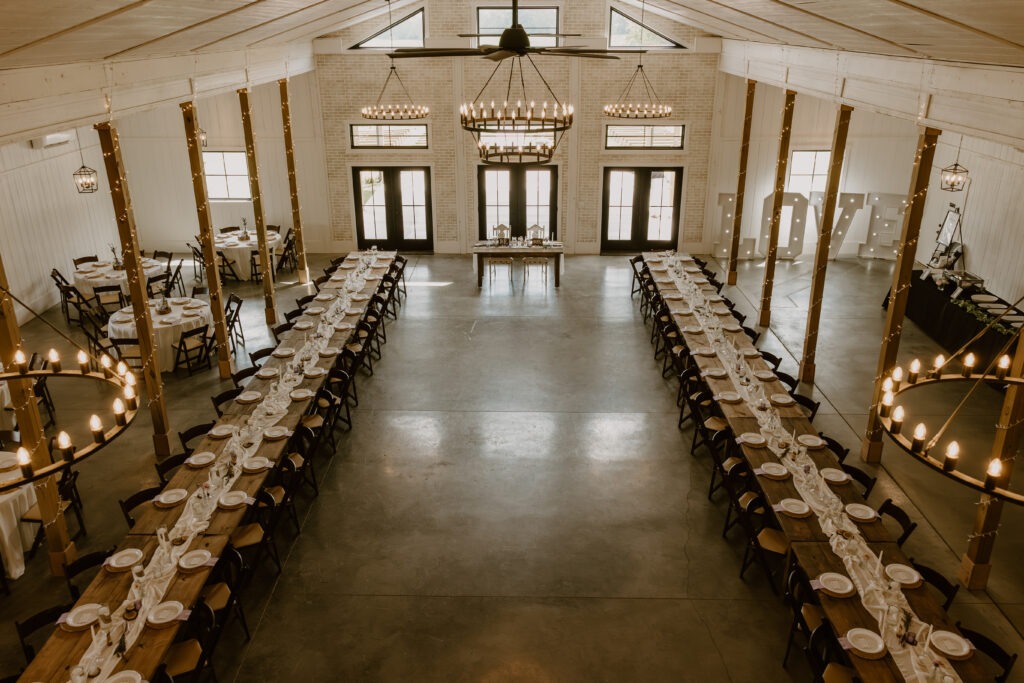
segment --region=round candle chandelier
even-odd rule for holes
[[[605,105],[603,109],[605,115],[612,118],[631,119],[653,119],[670,117],[672,113],[672,107],[661,102],[652,83],[644,70],[643,63],[643,52],[641,51],[636,69],[627,83],[624,89],[615,103]],[[641,7],[641,27],[645,21],[645,1]]]
[[[32,482],[52,476],[85,460],[121,435],[136,417],[139,409],[137,378],[123,361],[115,362],[108,354],[102,354],[97,359],[2,286],[0,291],[21,305],[78,349],[73,364],[65,364],[57,350],[51,347],[46,355],[47,367],[30,369],[30,358],[20,346],[10,359],[6,359],[0,372],[0,382],[35,381],[45,378],[68,378],[89,380],[111,385],[118,390],[119,396],[112,401],[113,425],[106,423],[97,413],[90,416],[88,423],[91,439],[88,444],[74,444],[66,431],[60,431],[52,442],[51,463],[39,468],[34,468],[28,448],[19,447],[16,454],[22,477],[0,482],[0,495]]]
[[[941,458],[933,453],[938,442],[952,422],[978,388],[984,384],[1010,385],[1024,389],[1024,377],[1011,373],[1011,359],[1007,352],[1021,336],[1020,328],[1008,338],[994,358],[983,368],[979,366],[977,356],[966,348],[979,339],[1007,313],[1003,312],[981,331],[948,358],[940,354],[935,358],[931,368],[922,372],[922,364],[917,358],[911,362],[905,374],[901,366],[895,367],[883,380],[881,401],[878,408],[878,418],[886,433],[895,444],[919,461],[963,485],[1007,502],[1024,506],[1024,495],[1006,488],[1008,469],[999,457],[992,458],[988,463],[983,477],[959,470],[961,448],[958,441],[949,441]],[[897,400],[913,389],[953,382],[973,382],[972,386],[936,432],[929,438],[927,426],[921,421],[910,430],[906,425],[909,421],[906,409]],[[959,361],[959,371],[955,371],[954,359]]]
[[[500,61],[475,98],[460,106],[460,121],[462,128],[472,133],[476,139],[480,158],[484,164],[508,165],[538,165],[548,163],[552,158],[565,132],[572,127],[574,116],[574,107],[558,98],[530,56],[526,53],[525,57],[552,99],[539,102],[528,97],[522,56]],[[485,91],[506,61],[510,66],[504,97],[500,100],[483,98]],[[521,89],[513,101],[514,83]]]
[[[413,120],[425,118],[429,115],[429,106],[415,104],[407,88],[401,78],[394,63],[394,59],[389,54],[390,66],[388,74],[376,101],[373,105],[362,108],[361,114],[364,119],[379,120]],[[386,0],[387,2],[390,49],[394,52],[394,28],[390,0]],[[385,101],[389,86],[394,81],[400,90],[398,98],[392,102]]]

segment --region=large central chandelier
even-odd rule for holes
[[[361,112],[362,118],[374,120],[412,120],[426,118],[429,114],[429,107],[422,105],[415,104],[409,92],[401,78],[394,63],[394,59],[389,56],[390,64],[390,69],[375,104],[362,108]],[[386,0],[388,9],[388,30],[391,47],[390,51],[394,53],[394,26],[392,17],[390,0]],[[400,89],[398,98],[390,103],[384,99],[393,80]]]
[[[644,70],[643,63],[643,53],[641,52],[636,69],[623,90],[616,102],[604,106],[603,110],[605,115],[613,118],[634,119],[645,119],[666,118],[672,115],[672,107],[661,103],[652,83]],[[641,7],[641,18],[640,25],[645,31],[645,1]]]
[[[551,101],[544,99],[540,104],[528,97],[522,60],[522,56],[500,61],[475,98],[460,106],[460,122],[462,127],[473,134],[477,142],[480,159],[484,164],[511,165],[538,165],[550,162],[564,134],[573,125],[574,107],[558,98],[528,54],[525,57],[551,97]],[[485,98],[484,93],[506,61],[510,64],[505,96],[500,100]],[[518,81],[521,96],[513,101],[514,82]]]

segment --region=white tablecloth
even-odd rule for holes
[[[210,304],[199,299],[181,298],[168,299],[172,309],[170,314],[160,316],[156,312],[156,301],[150,301],[150,309],[156,341],[156,353],[158,365],[161,372],[170,372],[174,370],[175,352],[172,346],[177,343],[182,333],[203,325],[213,326]],[[131,307],[127,307],[112,315],[108,323],[108,336],[113,339],[138,338]]]
[[[252,275],[250,267],[250,255],[252,251],[258,249],[258,243],[255,230],[248,232],[250,240],[240,240],[241,231],[215,236],[215,250],[223,252],[227,257],[235,261],[234,268],[239,277],[244,280],[251,279]],[[282,244],[282,236],[276,231],[267,231],[267,240],[272,269],[276,260],[275,250]]]
[[[0,548],[3,554],[4,569],[8,578],[18,579],[25,572],[24,550],[30,548],[38,527],[20,523],[20,518],[36,501],[36,494],[33,485],[26,485],[14,490],[0,495]],[[0,471],[0,482],[20,477],[20,471],[15,464],[13,468],[7,471]],[[12,462],[16,463],[15,454],[7,452],[0,452],[0,467],[10,467]]]
[[[80,268],[73,273],[74,286],[86,297],[92,296],[94,287],[114,285],[119,285],[124,293],[128,294],[127,274],[125,270],[114,271],[109,262],[100,262],[83,264]],[[165,271],[166,263],[145,257],[142,262],[144,273],[147,279]]]

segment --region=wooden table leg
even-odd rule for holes
[[[556,288],[560,287],[560,273],[562,254],[554,254],[554,280]]]
[[[482,288],[483,280],[484,258],[482,254],[476,254],[477,264],[477,282],[478,288]]]

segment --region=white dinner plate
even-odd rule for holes
[[[357,267],[357,265],[358,264],[354,263],[347,262],[342,264],[338,267],[341,269],[353,269]]]
[[[788,469],[780,463],[768,461],[762,464],[760,468],[762,475],[770,479],[783,480],[790,476]]]
[[[775,373],[769,370],[758,370],[753,373],[756,378],[762,381],[773,381],[777,379]]]
[[[279,375],[279,370],[276,368],[272,368],[264,367],[259,370],[254,376],[260,379],[273,379]]]
[[[294,324],[293,329],[300,331],[308,330],[314,327],[314,324],[310,321],[300,321]]]
[[[689,334],[702,334],[703,330],[700,326],[696,325],[690,325],[682,328],[682,332]]]
[[[203,452],[195,453],[185,460],[185,464],[190,467],[198,469],[209,465],[214,462],[217,456],[213,452],[205,451]]]
[[[341,352],[339,348],[333,347],[326,347],[320,351],[319,354],[322,357],[332,357],[337,356]]]
[[[114,572],[126,571],[141,561],[144,555],[142,550],[137,548],[127,548],[110,556],[106,562],[107,569]]]
[[[721,327],[727,332],[734,333],[742,332],[742,327],[737,324],[726,324]]]
[[[172,304],[182,306],[190,302],[190,298],[173,298],[169,300]]]
[[[833,597],[848,597],[856,593],[856,589],[851,579],[844,575],[834,572],[823,572],[817,579],[822,591]]]
[[[1024,315],[1016,314],[1011,314],[1003,317],[1003,320],[1007,322],[1019,322],[1024,321]]]
[[[791,405],[795,403],[795,401],[790,395],[782,393],[778,393],[770,395],[770,400],[773,404],[781,406],[786,406]]]
[[[130,670],[126,670],[113,674],[104,680],[108,683],[142,683],[143,679],[140,673]]]
[[[13,453],[6,452],[4,453],[0,453],[0,472],[11,470],[18,466],[17,456]]]
[[[866,658],[877,658],[883,656],[885,652],[885,644],[880,635],[870,630],[858,627],[850,629],[847,633],[845,637],[851,648],[857,654]]]
[[[381,276],[376,274],[371,274],[366,277],[365,280],[369,282],[370,281],[377,281],[381,279]]]
[[[324,291],[315,296],[314,300],[324,302],[331,301],[337,297],[330,292]]]
[[[162,628],[171,625],[181,614],[185,607],[178,601],[166,601],[155,606],[150,610],[147,616],[147,624],[156,628]]]
[[[193,300],[184,306],[185,309],[190,310],[197,310],[202,309],[206,307],[205,303],[197,300]]]
[[[268,468],[272,464],[266,457],[260,456],[255,456],[246,460],[243,464],[243,470],[252,473],[260,472]]]
[[[218,498],[218,506],[227,509],[236,509],[244,506],[248,498],[248,494],[244,491],[236,490],[232,490],[224,493]]]
[[[290,430],[283,426],[278,425],[269,427],[264,430],[264,438],[271,441],[282,440],[280,439],[287,438],[291,434]]]
[[[723,403],[734,404],[742,401],[742,397],[738,392],[732,391],[724,391],[717,394],[716,400]]]
[[[705,377],[719,379],[724,378],[728,376],[728,372],[723,368],[710,368],[706,370],[702,373]]]
[[[948,631],[941,630],[932,632],[929,645],[947,657],[954,660],[960,660],[969,658],[972,653],[971,643],[958,634]]]
[[[862,522],[869,522],[873,521],[877,518],[877,514],[873,508],[861,503],[850,503],[845,506],[845,510],[848,516],[855,521]]]
[[[186,310],[181,314],[186,318],[196,318],[201,317],[201,313],[196,311]]]
[[[217,424],[208,432],[208,436],[215,439],[221,439],[229,437],[236,433],[237,427],[233,425],[221,424]]]
[[[923,578],[913,567],[898,563],[894,563],[885,566],[885,573],[889,578],[903,586],[908,587],[916,587],[920,585],[923,580]]]
[[[321,307],[317,306],[310,306],[304,310],[304,314],[312,316],[317,316],[323,313],[325,309]]]
[[[812,511],[809,505],[803,500],[795,498],[785,498],[780,501],[778,505],[779,509],[784,513],[793,517],[806,517],[810,515]]]
[[[305,388],[301,388],[290,391],[289,395],[291,399],[297,401],[301,401],[310,399],[314,396],[314,392],[312,390]]]
[[[687,266],[683,268],[684,272],[691,274],[700,274],[703,272],[699,267],[693,266]]]
[[[667,266],[654,266],[650,267],[650,272],[654,272],[663,273],[668,271]]]
[[[295,349],[288,347],[277,347],[272,353],[273,357],[283,358],[287,358],[293,356],[295,352]]]
[[[238,395],[235,400],[241,404],[250,404],[255,403],[261,400],[262,396],[261,392],[253,390],[245,391]]]
[[[97,621],[98,617],[98,611],[102,605],[95,603],[87,603],[75,607],[69,612],[68,612],[63,625],[69,630],[75,631],[84,630]]]
[[[684,299],[683,295],[679,293],[668,293],[663,295],[663,299],[667,301],[680,301]]]
[[[716,356],[716,352],[713,348],[709,347],[699,347],[694,349],[692,353],[696,356],[708,357],[712,357]]]
[[[818,436],[813,434],[804,434],[797,436],[797,442],[802,445],[808,448],[820,448],[825,446],[824,440]]]
[[[850,478],[848,474],[840,469],[834,468],[824,468],[818,471],[824,480],[830,483],[839,484],[846,483]]]
[[[350,330],[354,329],[355,325],[349,322],[339,322],[334,324],[334,329],[337,331]]]
[[[767,442],[765,437],[759,433],[751,432],[747,432],[740,435],[737,439],[738,442],[757,447],[766,445]]]
[[[362,309],[358,308],[348,308],[345,312],[346,315],[351,316],[358,316],[362,314]]]
[[[322,377],[327,374],[327,369],[320,367],[313,367],[307,368],[304,372],[304,376],[311,379],[314,379]]]
[[[971,300],[978,303],[989,302],[997,302],[999,297],[989,294],[976,294],[971,296]]]
[[[178,565],[180,569],[187,572],[191,571],[195,571],[205,566],[208,561],[212,558],[212,553],[207,549],[196,549],[186,553],[179,558]]]
[[[746,358],[761,358],[761,353],[757,349],[753,348],[747,348],[742,350],[742,355]]]
[[[158,506],[167,508],[176,506],[185,500],[189,494],[187,490],[182,488],[175,488],[166,490],[157,495],[154,499],[154,504]]]

